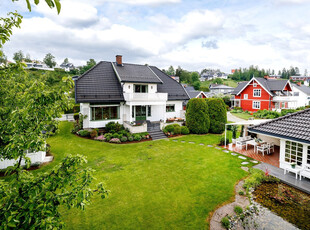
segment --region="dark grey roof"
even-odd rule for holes
[[[282,91],[288,82],[288,80],[281,80],[271,79],[259,78],[255,78],[259,83],[260,84],[267,90],[269,94],[273,95],[273,91]],[[248,82],[241,82],[235,89],[232,93],[233,94],[238,94]]]
[[[310,95],[310,87],[303,85],[300,86],[296,84],[293,84],[296,88],[308,95]]]
[[[150,67],[146,65],[141,65],[124,63],[121,67],[114,62],[113,64],[115,69],[117,73],[120,78],[121,82],[127,82],[148,83],[152,83],[161,84],[162,82],[150,68]]]
[[[195,90],[193,86],[190,86],[186,84],[182,84],[182,85],[186,91],[190,98],[195,98],[202,92],[200,91]]]
[[[310,144],[310,108],[305,110],[301,111],[281,117],[265,123],[249,128],[249,131],[256,133],[260,133],[277,137],[305,143]]]
[[[188,100],[190,99],[186,92],[181,84],[176,81],[169,76],[167,75],[156,67],[154,66],[150,66],[150,67],[155,74],[160,78],[163,83],[164,84],[158,84],[157,87],[157,91],[160,92],[164,92],[168,93],[168,100]]]
[[[182,84],[182,85],[187,92],[190,91],[195,91],[195,88],[194,87],[187,84]]]
[[[89,102],[87,103],[106,102],[119,102],[124,101],[122,89],[111,63],[102,61],[89,70],[79,77],[77,79],[75,82],[76,102],[78,103]]]
[[[242,90],[248,82],[240,82],[236,88],[231,92],[231,94],[235,95],[239,93],[241,89]]]

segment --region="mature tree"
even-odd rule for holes
[[[6,64],[7,62],[7,58],[5,54],[4,54],[2,50],[0,50],[0,64]]]
[[[197,81],[193,82],[192,86],[193,86],[195,90],[199,90],[201,85],[200,81]]]
[[[50,53],[48,53],[43,60],[46,65],[51,68],[54,68],[52,67],[56,66],[57,62],[56,64],[55,57]]]
[[[30,55],[31,54],[27,54],[24,60],[26,62],[32,62]]]
[[[68,64],[69,62],[68,58],[65,58],[63,62],[64,64]]]
[[[196,72],[192,72],[191,75],[191,80],[193,84],[194,82],[199,81],[199,74]]]
[[[191,83],[191,76],[190,72],[189,72],[185,70],[184,69],[181,73],[180,78],[180,82],[187,83]]]
[[[173,66],[171,66],[173,65],[169,66],[168,70],[166,72],[167,75],[174,76],[175,75],[175,71]]]
[[[219,78],[217,78],[213,80],[212,83],[217,84],[223,84],[223,79]]]
[[[80,74],[83,74],[84,73],[91,68],[96,65],[96,61],[93,59],[89,59],[91,60],[87,61],[86,65],[81,67],[80,68]]]
[[[65,110],[72,104],[69,100],[67,93],[72,86],[72,80],[64,78],[64,84],[56,88],[48,86],[43,75],[38,78],[30,78],[23,68],[23,64],[19,63],[9,65],[0,69],[0,158],[17,160],[15,166],[9,168],[7,172],[13,174],[6,181],[0,180],[0,229],[58,229],[64,227],[59,210],[60,205],[70,208],[75,207],[83,209],[89,202],[94,192],[100,192],[103,199],[107,193],[101,183],[95,190],[90,188],[93,179],[91,170],[82,166],[86,161],[82,156],[69,156],[64,159],[61,164],[50,171],[43,174],[27,172],[21,167],[22,160],[26,161],[26,168],[31,163],[24,150],[32,149],[36,151],[44,149],[46,136],[49,132],[51,126],[55,126],[55,118],[61,115],[61,111]],[[18,27],[21,22],[21,16],[15,13],[12,18],[0,19],[0,48],[10,37],[13,27]],[[60,7],[59,0],[45,0],[50,7],[56,6],[59,13]],[[26,0],[29,9],[31,9],[30,1]],[[40,0],[34,0],[37,5]]]
[[[13,60],[16,62],[22,62],[24,59],[24,55],[22,51],[20,49],[19,51],[14,53],[13,56]]]
[[[175,72],[175,75],[180,77],[182,73],[183,70],[179,65]]]
[[[208,111],[208,106],[205,99],[197,98],[193,98],[189,100],[189,101],[186,108],[186,125],[192,133],[199,134],[203,134],[208,133],[210,125],[210,121]]]

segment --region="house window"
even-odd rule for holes
[[[244,94],[244,99],[248,99],[248,94]]]
[[[175,112],[175,105],[174,104],[172,105],[166,105],[166,112]]]
[[[298,165],[302,165],[303,146],[302,144],[294,142],[288,141],[286,141],[285,152],[285,162],[291,163],[295,163]],[[309,147],[308,149],[308,155],[309,153]]]
[[[148,105],[148,117],[151,117],[151,107],[152,106]]]
[[[148,86],[146,85],[134,85],[135,93],[147,93],[148,91]]]
[[[257,87],[257,83],[253,83],[253,87]]]
[[[102,107],[91,107],[91,120],[95,121],[98,120],[118,119],[119,119],[119,106],[112,106],[108,107],[104,106]]]
[[[253,101],[252,108],[255,109],[260,109],[260,101]]]
[[[261,89],[254,89],[253,92],[253,97],[261,97]]]

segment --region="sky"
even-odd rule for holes
[[[66,58],[77,66],[86,64],[87,59],[93,58],[97,61],[115,61],[115,55],[123,55],[123,62],[154,65],[160,68],[167,68],[172,64],[175,68],[179,66],[190,71],[199,71],[205,68],[219,69],[230,74],[231,69],[248,67],[252,64],[261,68],[278,70],[292,66],[298,66],[302,75],[305,69],[310,69],[310,0],[170,0],[61,0],[62,8],[59,16],[55,8],[50,10],[43,0],[38,6],[32,5],[32,12],[28,12],[25,0],[20,0],[14,3],[10,0],[0,0],[0,17],[4,17],[8,12],[16,10],[24,16],[21,29],[14,29],[11,40],[5,44],[3,50],[7,57],[11,60],[14,52],[21,50],[35,59],[42,60],[47,53],[53,53],[59,65]]]

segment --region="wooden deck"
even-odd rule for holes
[[[254,152],[254,147],[252,146],[248,146],[248,150],[246,150],[246,146],[242,148],[244,149],[238,148],[233,144],[229,144],[226,148],[232,151],[236,152],[254,159],[258,161],[266,163],[274,166],[279,168],[279,146],[275,146],[275,150],[274,152],[270,154],[266,154],[265,152],[264,157],[261,152],[255,153]]]

